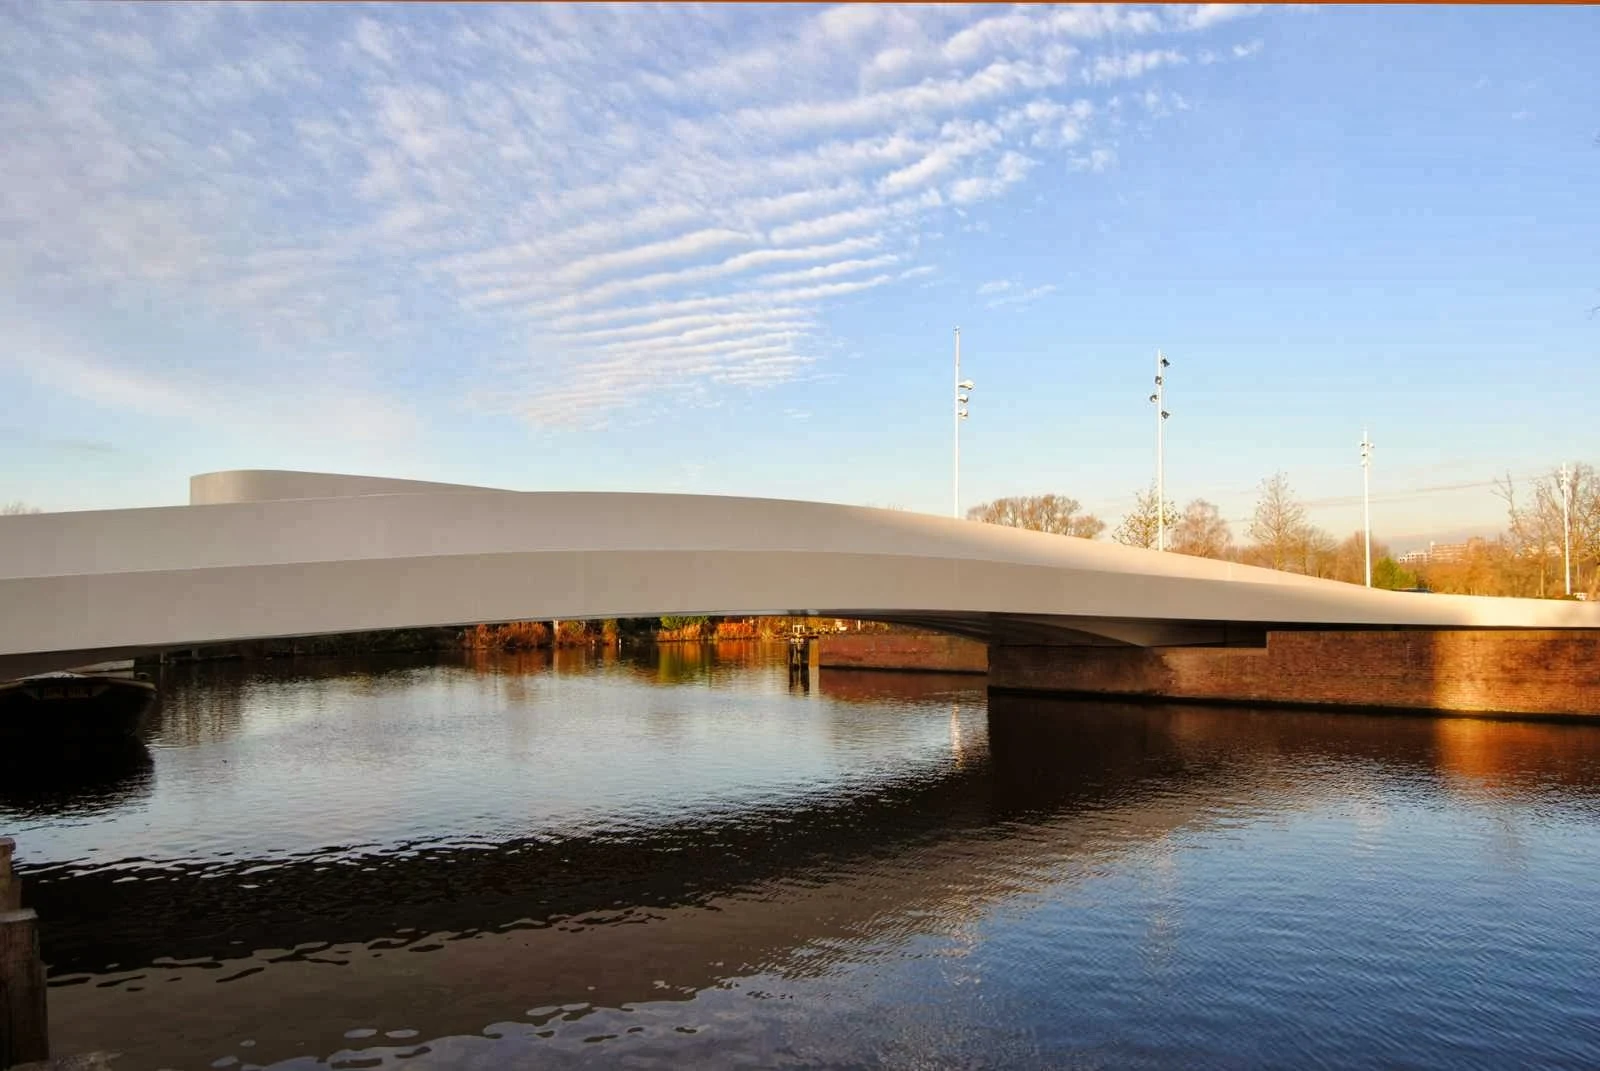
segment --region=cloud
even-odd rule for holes
[[[27,428],[0,425],[0,442],[11,442],[55,452],[73,454],[108,455],[125,453],[123,448],[106,440],[72,437],[58,437],[40,434]]]
[[[1055,292],[1057,288],[1055,284],[1045,284],[1026,290],[1009,291],[989,301],[986,306],[991,309],[1009,305],[1026,305]]]
[[[951,185],[948,196],[953,204],[966,205],[1000,196],[1008,188],[1022,181],[1038,162],[1013,150],[1008,150],[1000,159],[992,176],[965,178]]]
[[[1027,61],[998,61],[967,77],[928,81],[912,86],[861,96],[741,111],[734,116],[734,124],[749,131],[773,135],[794,135],[844,127],[855,127],[899,119],[907,115],[938,116],[1028,90],[1040,89],[1061,84],[1067,78],[1063,70]]]
[[[369,56],[385,64],[393,64],[393,56],[388,43],[389,37],[387,32],[381,24],[371,18],[362,18],[357,23],[355,29],[355,43],[360,50]]]
[[[680,260],[733,244],[750,244],[752,238],[748,234],[724,228],[707,228],[657,242],[596,254],[569,262],[551,276],[556,285],[569,285],[599,275],[667,260]]]
[[[375,443],[413,440],[420,433],[420,417],[404,402],[372,391],[325,380],[298,379],[287,381],[256,378],[253,382],[226,381],[193,371],[164,375],[129,368],[112,358],[61,338],[34,324],[12,320],[4,324],[6,337],[28,354],[27,359],[0,359],[0,367],[11,364],[14,371],[33,383],[111,413],[195,424],[230,433],[251,430],[268,437],[317,442]],[[78,449],[108,448],[79,444]]]
[[[838,277],[886,267],[899,261],[899,255],[886,254],[876,257],[845,260],[794,271],[764,275],[756,281],[759,286],[782,286]]]
[[[820,328],[831,303],[894,290],[935,273],[916,253],[935,233],[987,229],[986,210],[1044,174],[1057,183],[1114,165],[1102,89],[1182,67],[1188,55],[1243,58],[1261,45],[1238,34],[1260,12],[1245,8],[792,7],[752,15],[735,7],[192,8],[32,5],[17,9],[0,44],[10,90],[0,105],[7,141],[7,181],[0,189],[0,279],[38,295],[37,307],[79,310],[150,309],[154,319],[228,341],[203,353],[185,352],[178,331],[161,347],[93,357],[93,386],[54,373],[52,389],[197,424],[216,421],[173,362],[204,383],[278,390],[331,353],[350,381],[412,383],[404,397],[329,385],[305,409],[324,415],[348,400],[355,428],[402,437],[439,390],[543,425],[588,428],[678,395],[711,405],[730,389],[785,382],[837,350]],[[1134,85],[1124,90],[1154,117],[1182,110],[1176,90]],[[417,386],[417,364],[437,361],[448,338],[449,368]],[[78,348],[63,346],[57,368],[71,370]],[[493,376],[492,390],[459,386]]]
[[[976,293],[980,296],[999,293],[1011,289],[1014,284],[1006,280],[997,280],[983,283],[977,288]]]
[[[888,219],[893,211],[889,205],[873,204],[797,222],[776,228],[770,233],[770,241],[781,246],[800,241],[812,241],[871,226]]]
[[[694,313],[660,316],[645,322],[616,327],[574,331],[564,336],[567,340],[577,343],[646,338],[655,335],[666,335],[722,324],[742,324],[747,330],[754,331],[776,319],[788,322],[804,322],[805,312],[798,306],[768,307],[756,311],[708,313]]]
[[[1261,5],[1220,3],[1218,4],[1176,5],[1166,11],[1168,25],[1185,30],[1204,30],[1233,20],[1255,16],[1261,11]]]
[[[1096,84],[1105,84],[1113,81],[1136,79],[1159,68],[1182,65],[1187,62],[1187,57],[1173,48],[1130,52],[1100,56],[1090,66],[1084,76],[1086,80]]]
[[[1069,167],[1073,170],[1097,173],[1105,171],[1114,165],[1117,159],[1115,151],[1110,148],[1102,147],[1091,150],[1088,154],[1075,154],[1069,158]]]

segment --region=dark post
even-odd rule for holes
[[[0,1070],[33,1061],[47,1060],[49,1056],[44,968],[39,955],[37,914],[32,910],[20,908],[20,884],[13,875],[11,861],[15,846],[11,838],[0,838]]]
[[[21,908],[20,885],[12,874],[12,858],[15,848],[15,841],[8,837],[0,837],[0,912],[7,912],[17,910]]]

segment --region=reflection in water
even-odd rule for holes
[[[1599,965],[1600,909],[1586,893],[1599,840],[1600,730],[1565,726],[1223,710],[986,697],[972,678],[826,671],[811,694],[789,692],[784,649],[740,644],[462,659],[459,665],[192,668],[170,686],[145,795],[83,821],[38,819],[21,847],[31,894],[44,918],[58,1049],[119,1049],[128,1068],[222,1065],[492,1067],[539,1065],[1102,1066],[1418,1066],[1591,1065],[1600,1060],[1600,1019],[1586,993]]]
[[[137,739],[114,735],[104,740],[33,741],[29,747],[0,751],[0,813],[8,813],[21,823],[44,820],[57,821],[131,805],[151,792],[153,763],[145,744]]]

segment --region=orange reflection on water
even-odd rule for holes
[[[1594,788],[1600,781],[1600,725],[1511,721],[1477,718],[1443,718],[1433,721],[1438,770],[1454,788],[1470,792],[1501,795],[1558,786]]]

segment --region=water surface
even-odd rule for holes
[[[1600,1063],[1600,726],[1094,704],[984,695],[981,678],[824,671],[811,687],[790,683],[780,650],[729,644],[419,663],[391,660],[215,664],[170,670],[148,743],[70,770],[35,764],[0,790],[0,828],[16,836],[29,898],[43,915],[56,1051],[119,1050],[118,1068],[638,1066],[973,1067],[1592,1067]]]

